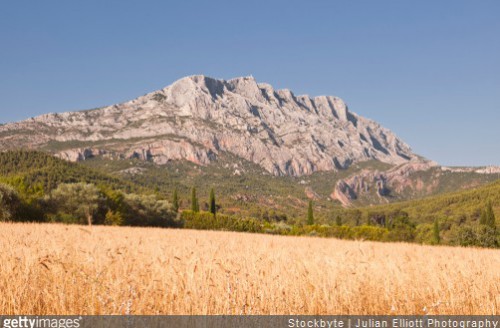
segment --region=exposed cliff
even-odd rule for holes
[[[294,95],[290,90],[276,90],[268,84],[258,83],[251,77],[238,78],[226,81],[200,76],[191,76],[179,80],[164,89],[145,95],[131,101],[94,110],[57,114],[49,114],[23,121],[0,126],[0,147],[4,149],[25,148],[49,150],[68,160],[75,161],[95,156],[105,156],[125,158],[139,158],[161,164],[171,160],[183,159],[199,164],[206,165],[216,158],[220,152],[228,152],[255,163],[274,175],[305,175],[318,171],[328,171],[346,168],[353,163],[372,159],[391,164],[403,164],[418,158],[409,147],[392,133],[375,122],[351,112],[340,98],[328,96],[311,97]]]

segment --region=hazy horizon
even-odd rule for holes
[[[94,1],[78,4],[57,1],[49,3],[35,3],[28,7],[20,3],[8,3],[0,15],[0,40],[4,51],[0,53],[0,107],[2,124],[48,113],[91,109],[125,101],[166,86],[184,76],[200,74],[223,79],[252,75],[260,82],[266,82],[278,89],[287,88],[298,94],[338,96],[344,100],[352,111],[376,121],[394,132],[418,154],[444,165],[457,166],[500,165],[500,130],[497,125],[500,120],[500,67],[498,63],[500,23],[496,17],[500,9],[500,3],[493,1],[480,2],[454,1],[407,3],[392,1],[344,3],[340,2],[286,2],[235,4],[225,1],[166,4],[155,0],[139,4],[112,2],[104,4]]]

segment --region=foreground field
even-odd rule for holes
[[[14,224],[0,223],[0,314],[426,314],[500,314],[500,250],[418,246],[407,244],[359,242],[303,237],[284,237],[224,232],[154,229],[68,226],[43,224]]]

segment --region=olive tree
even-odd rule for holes
[[[125,201],[126,210],[125,219],[125,224],[135,226],[157,226],[164,227],[175,226],[175,220],[177,213],[172,210],[172,205],[166,200],[159,199],[154,195],[125,194]]]
[[[0,184],[0,221],[9,221],[15,219],[16,213],[21,206],[21,202],[17,192],[13,188],[9,186],[4,184]]]
[[[48,195],[47,200],[51,207],[62,221],[77,221],[74,223],[82,223],[87,222],[89,226],[92,224],[98,211],[104,202],[104,198],[98,188],[92,184],[80,183],[76,183],[72,184],[61,184]]]

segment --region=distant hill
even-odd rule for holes
[[[353,212],[359,211],[363,212],[362,222],[366,222],[367,213],[378,210],[388,212],[407,209],[416,220],[425,222],[435,215],[446,215],[448,196],[455,200],[455,195],[466,195],[479,193],[482,200],[478,202],[474,197],[464,199],[462,206],[454,205],[448,215],[457,217],[463,214],[468,215],[472,212],[465,208],[477,210],[488,198],[490,185],[485,185],[500,178],[500,175],[469,172],[456,172],[444,171],[439,167],[433,167],[425,171],[417,170],[412,171],[404,164],[395,168],[390,165],[374,161],[370,161],[352,165],[347,169],[336,172],[316,172],[310,175],[301,177],[283,176],[273,176],[256,165],[233,156],[226,154],[210,165],[197,165],[180,161],[173,161],[161,166],[153,163],[139,160],[112,160],[101,158],[95,158],[80,163],[96,170],[105,172],[149,189],[157,188],[162,194],[170,195],[177,188],[186,209],[193,186],[197,187],[202,207],[208,207],[208,198],[211,187],[215,189],[218,202],[223,213],[259,217],[265,212],[273,211],[279,214],[286,214],[289,220],[300,222],[306,217],[308,199],[313,199],[318,222],[332,223],[337,215],[343,216],[351,223],[355,223]],[[363,186],[358,195],[347,207],[332,196],[335,187],[344,181],[352,181],[354,177],[361,176],[367,172],[378,172],[375,176],[397,176],[398,168],[406,173],[398,175],[407,183],[400,193],[393,193],[389,190],[384,196],[379,196],[376,181],[358,181],[358,186]],[[432,210],[416,205],[430,203],[444,198]],[[387,181],[394,187],[402,180]],[[369,205],[382,202],[387,204],[378,206]],[[420,188],[420,186],[432,186],[432,188]]]
[[[482,211],[486,206],[487,202],[491,201],[497,218],[498,223],[500,220],[500,179],[492,183],[472,189],[455,192],[451,192],[420,199],[394,203],[385,205],[373,206],[361,208],[365,216],[374,215],[381,213],[396,213],[402,211],[406,212],[416,222],[424,222],[431,223],[435,219],[442,219],[449,218],[460,224],[466,221],[478,221]]]

